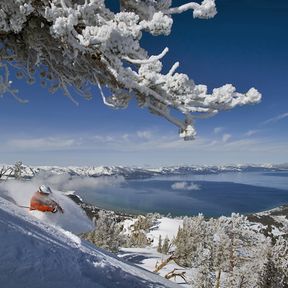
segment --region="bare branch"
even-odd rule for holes
[[[157,264],[156,262],[155,270],[152,272],[157,273],[171,261],[175,259],[175,257],[173,254],[166,259],[160,262],[160,264]]]

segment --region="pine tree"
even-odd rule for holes
[[[207,224],[204,219],[203,215],[200,214],[196,217],[185,217],[183,220],[183,227],[179,227],[177,235],[174,241],[175,248],[175,256],[177,263],[181,266],[192,267],[196,265],[197,267],[197,260],[199,252],[199,248],[201,244],[204,240],[206,234]]]
[[[214,288],[213,282],[213,278],[211,269],[212,263],[211,250],[208,249],[203,247],[202,252],[199,256],[199,260],[200,264],[198,267],[196,276],[193,287],[198,288]]]
[[[150,230],[155,224],[156,220],[159,218],[159,214],[148,213],[146,216],[140,215],[138,216],[136,221],[135,222],[132,226],[132,231],[128,243],[129,241],[128,246],[131,247],[144,247],[150,244],[151,240],[147,238],[147,234]],[[161,240],[161,246],[162,244],[162,238]]]
[[[159,236],[157,250],[157,252],[162,253],[162,237],[160,234]]]
[[[273,263],[273,269],[277,269],[274,273],[274,277],[272,278],[276,279],[277,283],[277,288],[287,288],[288,286],[288,242],[285,238],[281,237],[279,237],[276,241],[276,242],[272,248],[271,259]]]
[[[115,220],[111,214],[101,210],[98,216],[99,218],[95,221],[96,229],[83,235],[83,237],[98,246],[109,251],[113,252],[117,252],[120,246],[124,244],[126,240],[124,234],[122,233],[123,227],[118,223]]]
[[[275,288],[280,287],[279,285],[280,279],[279,271],[277,271],[277,270],[271,256],[271,253],[268,253],[266,262],[264,264],[262,270],[259,275],[257,286],[257,287],[262,288]]]
[[[168,237],[169,236],[166,236],[163,243],[162,248],[161,250],[163,254],[168,254],[170,246],[170,241]]]

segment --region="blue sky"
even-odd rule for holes
[[[21,105],[8,95],[0,99],[1,126],[0,131],[0,163],[13,163],[19,160],[32,165],[142,165],[155,166],[179,164],[270,163],[279,163],[288,162],[288,97],[287,93],[288,75],[288,2],[284,0],[277,1],[265,0],[216,0],[218,13],[213,20],[197,20],[192,18],[191,12],[175,16],[173,30],[169,37],[153,37],[146,34],[142,40],[143,46],[148,48],[151,53],[159,54],[167,45],[170,50],[164,61],[164,69],[168,69],[175,61],[181,62],[178,71],[186,73],[198,84],[206,84],[210,89],[230,83],[236,86],[239,92],[245,92],[251,87],[257,88],[263,95],[262,103],[254,106],[245,106],[221,113],[213,118],[196,121],[198,135],[195,141],[185,142],[178,138],[177,128],[163,119],[153,115],[143,109],[139,109],[133,101],[127,110],[114,110],[104,105],[96,88],[93,100],[87,101],[76,96],[80,104],[76,106],[60,92],[52,95],[38,84],[30,85],[15,79],[14,84],[20,91],[18,95],[29,100],[29,104]],[[174,1],[175,6],[188,1]]]

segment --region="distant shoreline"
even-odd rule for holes
[[[97,218],[99,211],[104,210],[115,214],[117,218],[122,219],[134,218],[140,215],[145,215],[151,213],[157,213],[159,212],[135,213],[129,213],[111,209],[107,209],[101,208],[91,204],[85,203],[78,195],[72,194],[67,196],[77,204],[80,205],[90,219]],[[275,207],[271,209],[260,211],[259,212],[239,214],[243,215],[247,217],[249,221],[254,222],[258,222],[263,224],[269,222],[273,223],[274,222],[276,223],[271,217],[276,216],[285,216],[288,221],[288,203]],[[174,216],[168,215],[169,217],[173,218],[194,217],[198,215],[189,216],[187,215],[179,216]],[[208,216],[203,214],[205,218],[209,219],[210,218],[218,218],[225,215],[217,216]],[[163,215],[159,214],[164,217],[167,217],[167,215]],[[268,222],[268,218],[271,218],[269,221]]]

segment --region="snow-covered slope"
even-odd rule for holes
[[[154,274],[123,262],[111,255],[83,241],[72,233],[57,227],[49,225],[4,199],[0,196],[0,253],[1,257],[0,266],[0,287],[11,288],[25,287],[58,288],[69,287],[82,288],[91,287],[96,288],[105,287],[109,288],[118,287],[140,288],[155,287],[179,287],[179,286]]]
[[[73,201],[66,196],[63,192],[52,189],[53,191],[52,195],[49,196],[58,203],[64,210],[64,214],[56,213],[57,214],[48,213],[44,213],[37,211],[29,212],[29,209],[25,208],[21,208],[25,211],[31,213],[35,217],[41,220],[46,223],[60,227],[73,233],[79,233],[86,232],[93,229],[93,225],[91,221],[87,216],[85,212]],[[5,182],[0,183],[0,197],[3,197],[17,204],[25,207],[29,207],[31,198],[40,185],[37,181],[24,181],[10,180]]]

